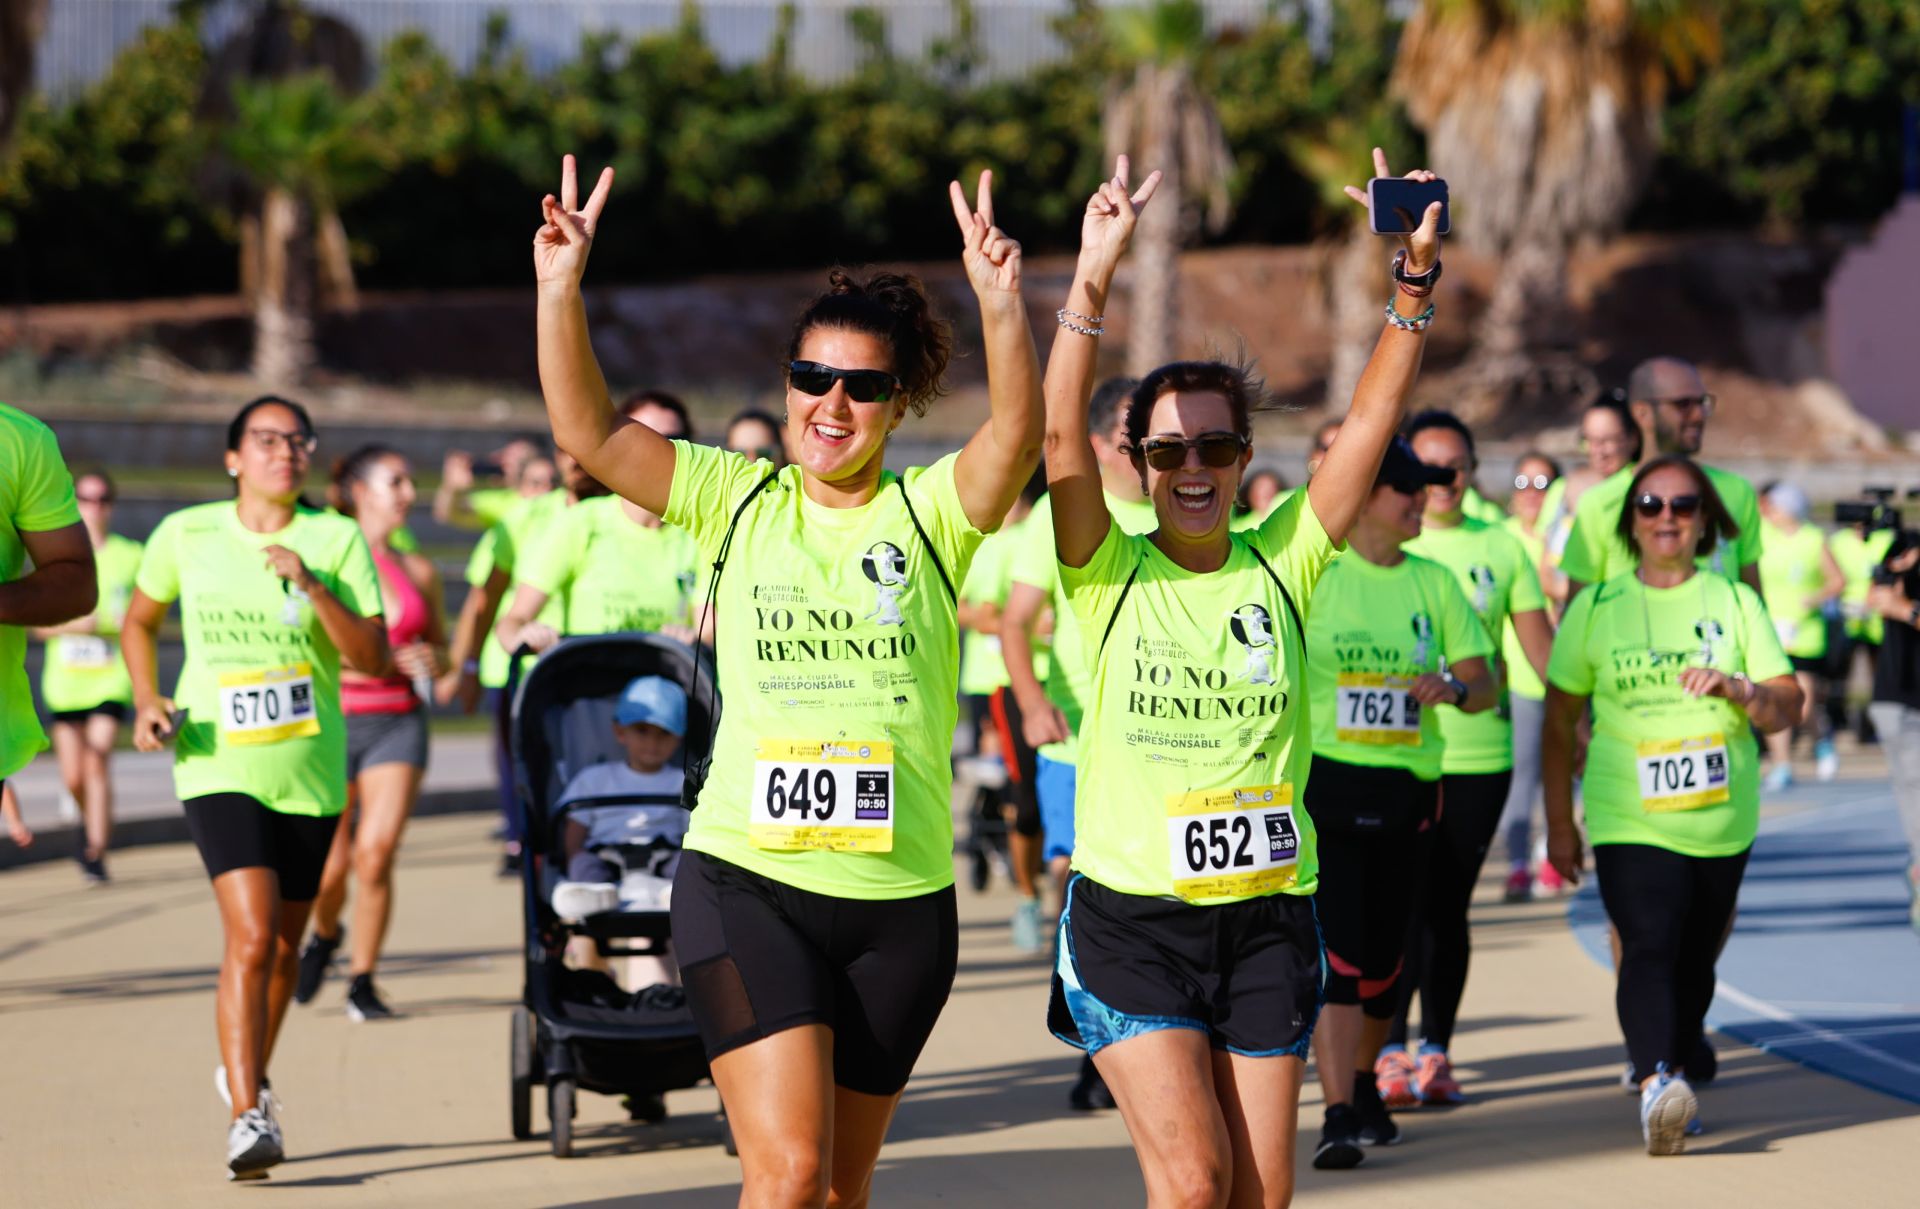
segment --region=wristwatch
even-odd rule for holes
[[[1457,676],[1450,675],[1446,677],[1446,682],[1455,694],[1455,708],[1462,707],[1470,695],[1469,686]]]
[[[1434,263],[1426,272],[1418,274],[1408,273],[1405,267],[1408,253],[1403,248],[1395,254],[1392,266],[1392,277],[1397,282],[1417,288],[1431,288],[1442,276],[1442,263],[1437,258]]]

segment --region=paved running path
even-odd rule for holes
[[[220,948],[213,904],[191,847],[163,844],[120,853],[111,889],[85,891],[64,865],[31,866],[0,873],[0,1023],[7,1041],[0,1132],[8,1204],[106,1206],[259,1201],[279,1206],[711,1207],[734,1204],[736,1167],[721,1151],[711,1089],[671,1095],[672,1121],[660,1127],[627,1126],[610,1099],[584,1097],[578,1159],[553,1160],[542,1140],[509,1141],[506,1084],[507,1011],[519,991],[519,924],[513,886],[494,879],[486,818],[453,815],[418,821],[403,854],[385,990],[406,1018],[379,1026],[348,1023],[335,980],[312,1007],[295,1008],[274,1069],[293,1158],[262,1186],[223,1183],[224,1112],[213,1092],[212,986]],[[1620,1056],[1608,978],[1572,937],[1561,901],[1511,907],[1489,902],[1477,908],[1479,950],[1456,1055],[1475,1102],[1461,1109],[1402,1117],[1408,1141],[1347,1174],[1303,1171],[1297,1205],[1317,1206],[1457,1205],[1612,1209],[1643,1204],[1774,1206],[1911,1204],[1920,1108],[1725,1040],[1720,1083],[1704,1099],[1711,1132],[1685,1158],[1653,1160],[1641,1153],[1633,1103],[1617,1089]],[[962,966],[953,998],[903,1105],[876,1181],[876,1206],[1120,1207],[1142,1202],[1139,1179],[1117,1114],[1071,1115],[1063,1107],[1075,1056],[1043,1032],[1044,968],[1005,945],[1006,891],[961,892]],[[1309,1150],[1321,1115],[1311,1088],[1300,1141]]]

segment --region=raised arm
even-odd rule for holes
[[[572,155],[564,156],[560,198],[548,194],[542,199],[543,223],[533,241],[537,296],[537,338],[539,375],[556,445],[576,458],[587,472],[616,493],[654,514],[666,512],[676,458],[672,444],[653,430],[618,415],[592,349],[580,283],[600,216],[612,188],[614,169],[605,167],[583,209],[578,206],[577,163]]]
[[[961,450],[955,469],[956,490],[970,522],[979,530],[996,530],[1039,462],[1044,421],[1038,360],[1021,290],[1022,247],[995,225],[990,172],[980,173],[975,207],[970,210],[959,182],[950,183],[950,198],[963,241],[963,262],[980,306],[990,405],[990,417]]]
[[[1370,494],[1386,448],[1401,423],[1405,401],[1417,377],[1425,345],[1425,332],[1387,323],[1357,386],[1348,412],[1332,447],[1306,488],[1313,511],[1334,543],[1343,542]],[[1438,228],[1441,206],[1437,201],[1429,206],[1417,230],[1400,238],[1406,257],[1405,272],[1416,275],[1427,272],[1441,255]],[[1394,312],[1405,320],[1415,320],[1428,309],[1429,298],[1411,296],[1388,280]],[[1373,154],[1377,177],[1391,176],[1384,152],[1376,147]],[[1344,191],[1363,206],[1367,204],[1365,191],[1351,186]],[[1428,181],[1437,179],[1431,171],[1421,170],[1407,174],[1409,179]]]
[[[1074,277],[1049,357],[1045,381],[1046,415],[1045,452],[1049,490],[1052,495],[1056,549],[1063,564],[1083,567],[1106,537],[1111,519],[1101,487],[1098,464],[1089,438],[1087,409],[1096,371],[1099,337],[1113,278],[1141,212],[1157,188],[1162,174],[1154,171],[1136,192],[1129,194],[1129,157],[1119,156],[1113,177],[1102,183],[1090,199],[1083,218],[1082,243]]]

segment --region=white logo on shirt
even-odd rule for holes
[[[899,598],[909,585],[905,573],[906,561],[902,550],[888,542],[882,541],[873,545],[862,557],[862,571],[876,586],[876,606],[864,617],[880,625],[904,625],[904,618],[899,607]]]
[[[1249,603],[1241,606],[1230,615],[1230,633],[1245,648],[1246,656],[1245,678],[1252,684],[1275,684],[1273,661],[1276,645],[1272,632],[1271,616],[1262,605]]]

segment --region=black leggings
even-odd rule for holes
[[[1021,836],[1038,839],[1043,831],[1036,786],[1037,776],[1037,752],[1024,740],[1023,719],[1016,698],[1010,687],[1001,685],[989,698],[989,715],[1000,737],[1003,757],[1008,773],[1008,791],[1016,808],[1014,830]]]
[[[1408,770],[1354,765],[1314,756],[1304,800],[1318,832],[1319,886],[1315,897],[1325,953],[1325,1001],[1331,1004],[1360,1005],[1368,1017],[1388,1020],[1393,1014],[1419,875],[1427,860],[1438,782],[1421,781]]]
[[[1621,943],[1615,1006],[1635,1072],[1650,1076],[1662,1062],[1678,1071],[1697,1043],[1714,993],[1716,956],[1735,906],[1749,852],[1714,858],[1692,857],[1654,846],[1627,844],[1596,845],[1594,855],[1602,900]]]
[[[1447,774],[1441,779],[1439,815],[1407,943],[1406,975],[1400,980],[1398,1011],[1388,1039],[1391,1045],[1404,1046],[1408,1037],[1408,1020],[1414,993],[1419,995],[1424,1043],[1444,1049],[1449,1048],[1468,975],[1471,952],[1469,905],[1483,864],[1504,809],[1512,778],[1511,771],[1483,774]]]

